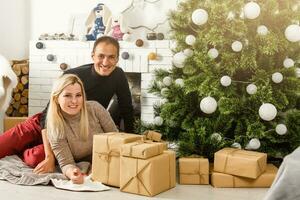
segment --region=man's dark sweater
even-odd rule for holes
[[[92,64],[87,64],[82,66],[70,69],[64,72],[64,74],[75,74],[80,78],[83,83],[86,95],[87,100],[93,100],[99,102],[103,107],[107,108],[114,94],[116,94],[118,101],[119,108],[121,117],[124,119],[125,132],[133,133],[133,109],[131,95],[129,88],[128,82],[124,72],[121,68],[117,67],[115,69],[109,76],[102,76],[97,73],[94,68]],[[46,108],[43,112],[43,116],[41,122],[42,127],[44,127],[46,114]]]

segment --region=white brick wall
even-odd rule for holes
[[[43,110],[47,104],[49,99],[53,81],[57,77],[63,72],[60,68],[60,63],[66,63],[71,68],[92,62],[91,55],[90,53],[93,46],[93,42],[72,41],[30,41],[30,61],[29,84],[29,115],[32,115]],[[147,123],[153,122],[154,115],[153,104],[159,100],[159,97],[149,93],[147,90],[154,77],[152,73],[155,69],[161,68],[168,69],[172,68],[172,52],[170,49],[170,40],[156,40],[152,41],[144,41],[143,47],[137,47],[134,42],[130,42],[120,41],[120,55],[125,51],[129,53],[130,57],[128,60],[124,60],[120,57],[118,65],[126,72],[132,72],[141,73],[141,120]],[[153,61],[148,59],[148,54],[151,52],[157,53],[158,59]],[[43,49],[37,49],[35,45],[37,42],[41,42],[45,45]],[[55,61],[47,61],[47,55],[52,53],[55,57]]]

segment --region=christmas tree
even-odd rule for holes
[[[173,66],[171,70],[155,70],[155,80],[149,91],[163,98],[155,107],[156,115],[153,125],[148,125],[142,129],[150,128],[160,131],[165,139],[178,142],[180,156],[186,156],[195,154],[211,158],[216,151],[224,147],[232,147],[259,151],[268,153],[268,157],[281,158],[300,145],[300,81],[299,77],[300,55],[300,5],[299,0],[259,0],[255,1],[233,0],[186,0],[179,4],[177,10],[170,13],[171,37],[175,42],[173,61]]]

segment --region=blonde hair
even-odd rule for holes
[[[88,135],[88,118],[86,104],[86,96],[84,90],[82,81],[75,75],[71,74],[67,74],[61,76],[54,82],[51,93],[50,99],[50,103],[49,105],[46,119],[47,123],[47,133],[50,139],[64,138],[65,134],[65,129],[66,123],[62,114],[62,111],[58,103],[58,98],[59,96],[67,86],[76,84],[77,83],[80,85],[82,93],[83,100],[83,104],[80,113],[80,138],[84,140],[86,140]]]

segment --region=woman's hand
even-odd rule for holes
[[[80,169],[76,168],[72,168],[71,167],[70,172],[67,173],[67,175],[74,184],[83,184],[84,182],[84,176],[82,172],[81,173]]]
[[[49,156],[44,159],[46,160],[44,160],[37,165],[33,171],[34,173],[38,174],[51,173],[55,171],[55,160],[54,156]]]

